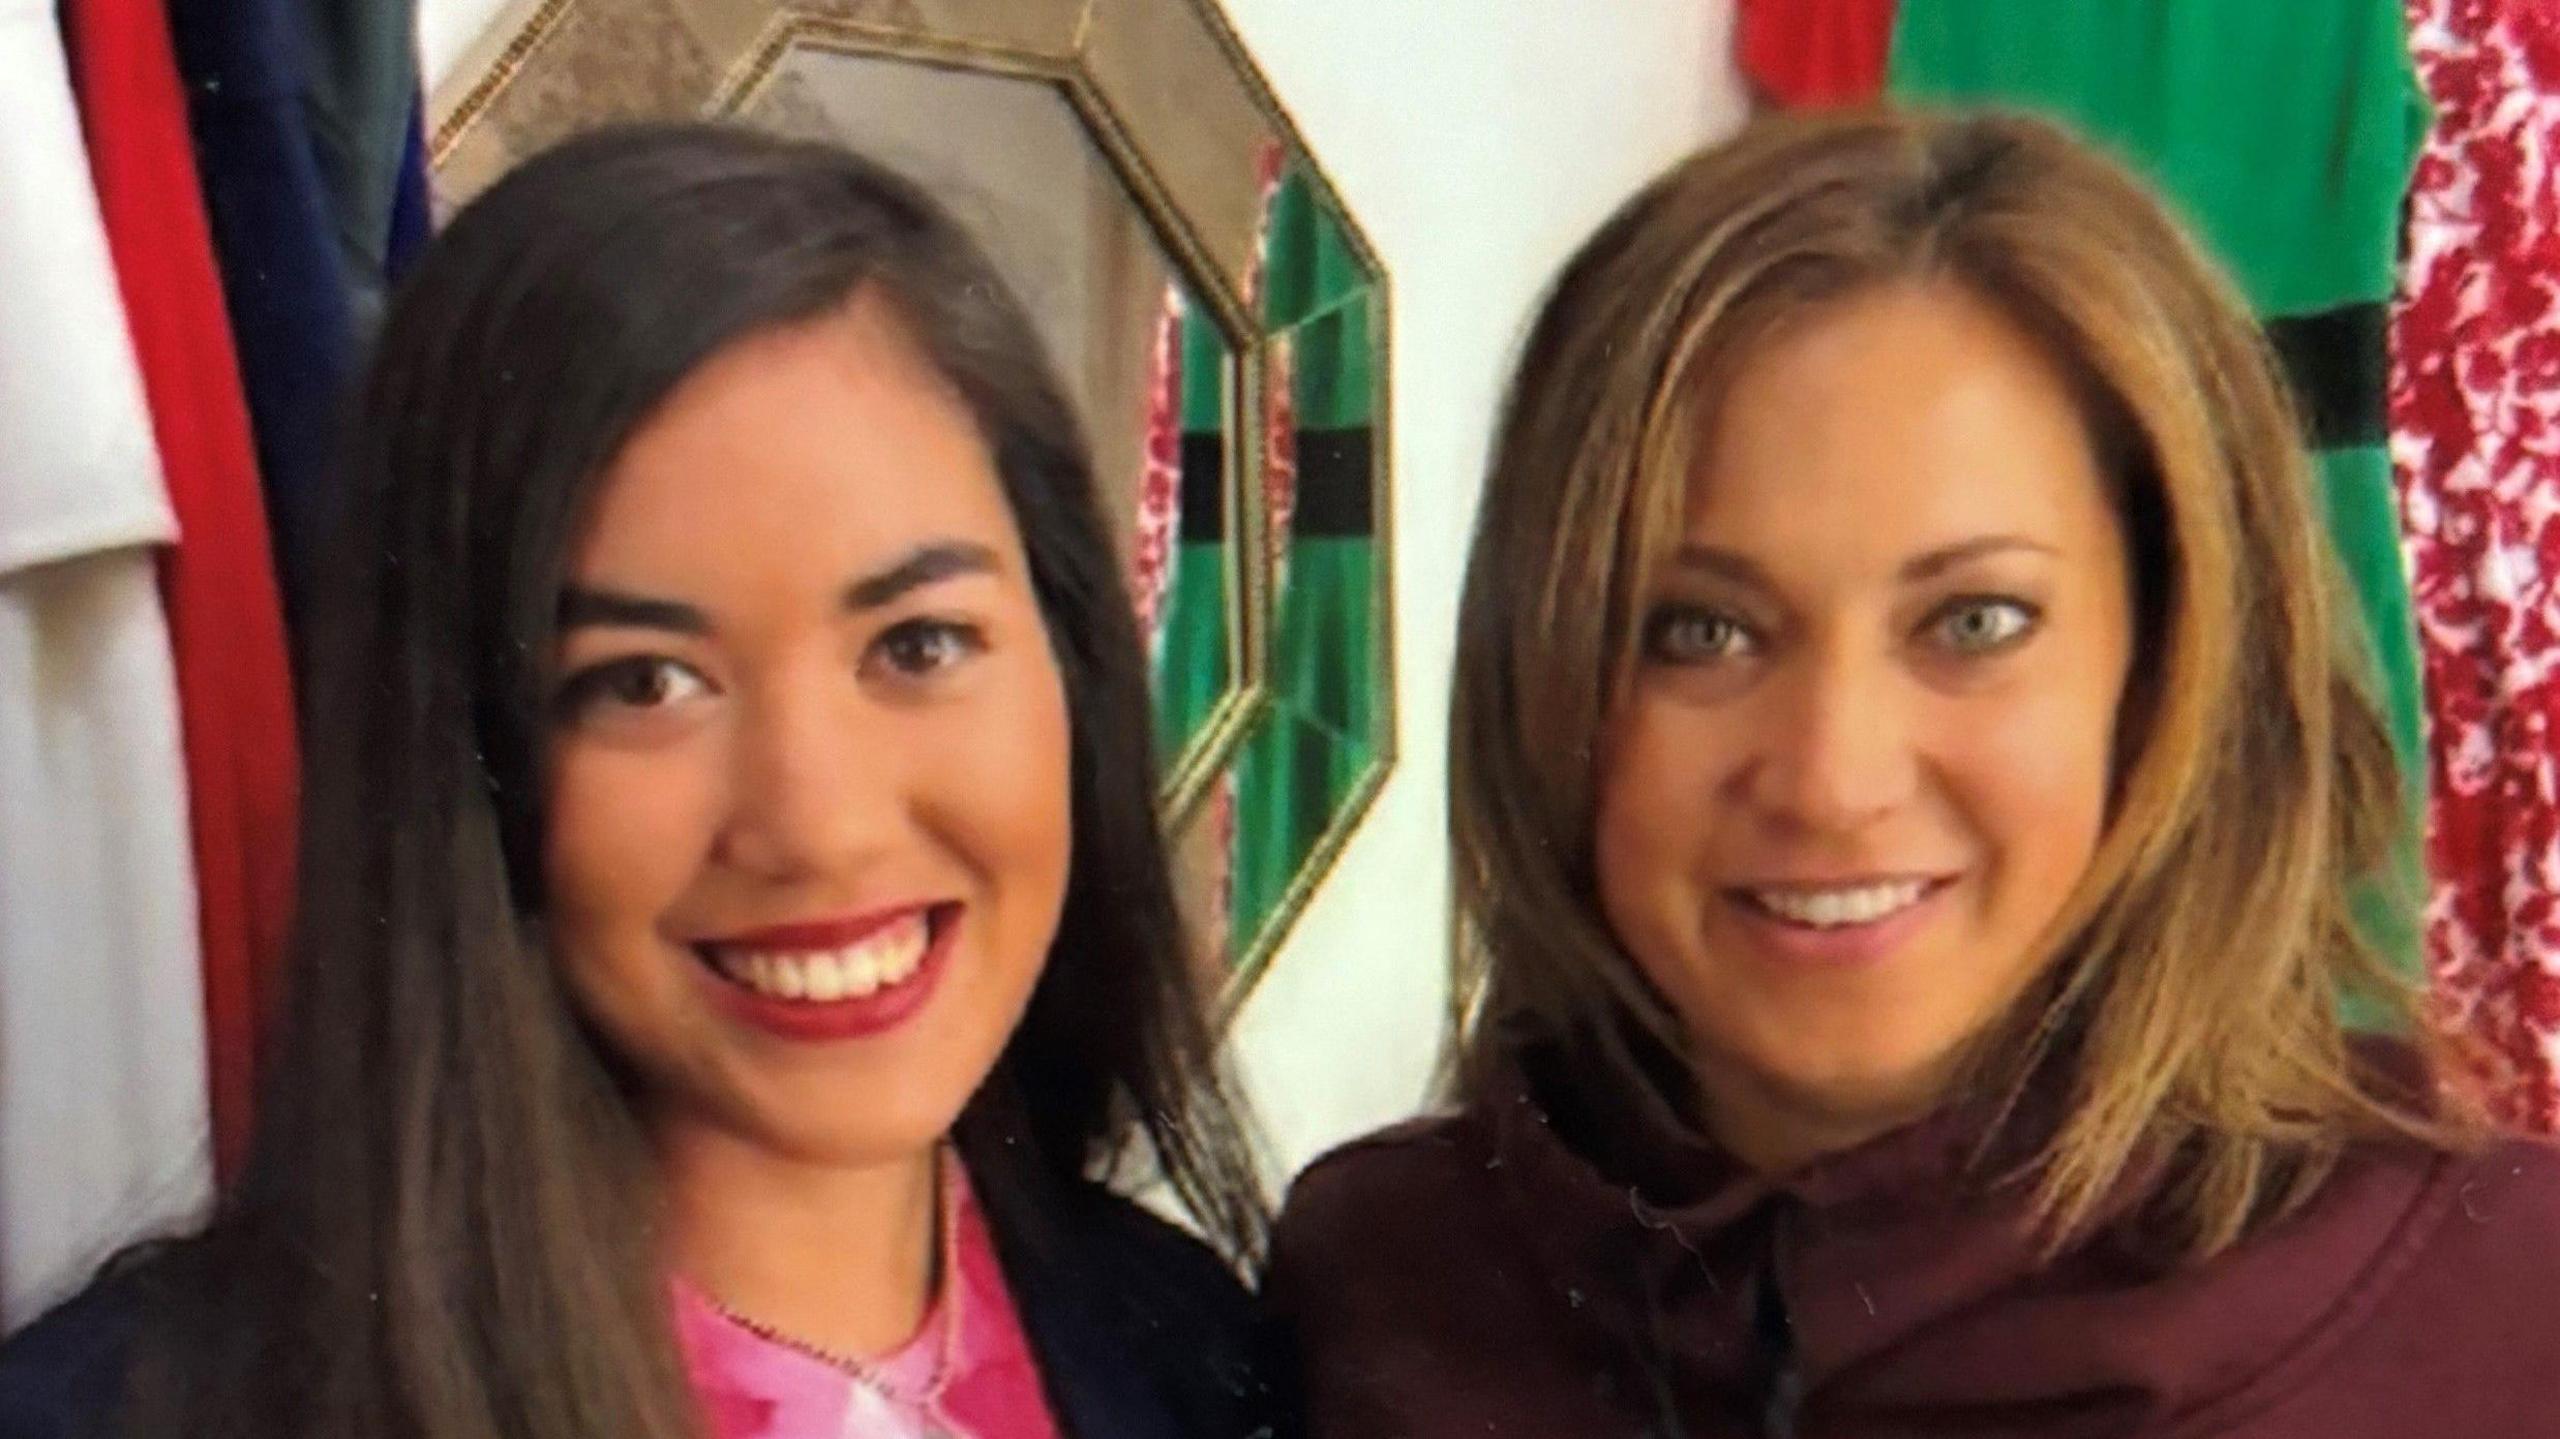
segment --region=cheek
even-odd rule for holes
[[[2026,701],[1977,710],[1952,727],[1962,759],[1964,803],[1993,849],[1998,868],[2007,880],[1995,897],[2007,908],[2039,911],[2019,920],[2039,924],[2060,906],[2089,864],[2103,827],[2111,776],[2115,710],[2109,690],[2092,685],[2077,689],[2058,689]]]
[[[1594,828],[1594,859],[1603,914],[1622,943],[1650,971],[1647,957],[1668,948],[1669,937],[1689,932],[1696,904],[1697,872],[1705,850],[1717,748],[1715,737],[1692,719],[1685,723],[1677,709],[1637,697],[1630,700],[1604,733]]]
[[[999,903],[998,919],[1009,928],[1035,926],[1042,930],[1038,947],[1043,952],[1063,892],[1070,850],[1070,733],[1061,677],[1044,652],[1009,665],[963,712],[926,721],[920,751],[931,758],[919,777],[919,799],[930,826],[940,831],[962,862],[986,881]]]
[[[556,944],[571,954],[625,943],[657,925],[700,873],[715,833],[718,764],[705,745],[640,751],[616,749],[570,739],[555,753],[546,801],[545,874],[547,918]]]

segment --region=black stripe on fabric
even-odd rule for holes
[[[1181,435],[1179,452],[1180,494],[1179,538],[1181,543],[1219,543],[1226,537],[1226,494],[1223,435],[1214,431],[1186,431]]]
[[[1297,438],[1297,477],[1293,532],[1301,538],[1369,538],[1374,535],[1372,433],[1367,425],[1344,429],[1299,431]]]
[[[2387,443],[2388,311],[2384,302],[2367,302],[2311,314],[2276,317],[2265,322],[2267,331],[2304,415],[2310,444],[2315,450]]]
[[[1373,537],[1373,502],[1372,430],[1363,426],[1336,430],[1300,430],[1296,438],[1297,479],[1292,531],[1297,537],[1329,539]],[[1227,531],[1223,440],[1216,432],[1186,432],[1180,446],[1181,503],[1180,538],[1184,544],[1222,542]]]

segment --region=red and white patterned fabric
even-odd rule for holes
[[[2413,59],[2438,113],[2412,186],[2408,261],[2393,316],[2392,441],[2429,696],[2430,857],[2436,878],[2427,921],[2436,1021],[2457,1039],[2467,1069],[2501,1118],[2541,1132],[2560,1132],[2560,330],[2560,7],[2547,0],[2407,0]]]
[[[1131,587],[1141,634],[1152,658],[1161,647],[1165,601],[1172,574],[1173,549],[1179,532],[1181,487],[1180,452],[1183,299],[1179,284],[1168,284],[1154,334],[1144,425],[1144,449],[1137,491]]]

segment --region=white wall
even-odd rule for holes
[[[1410,1113],[1424,1097],[1446,1010],[1447,928],[1443,742],[1458,576],[1503,371],[1545,278],[1609,208],[1670,159],[1737,122],[1744,102],[1727,58],[1731,0],[1224,0],[1227,12],[1389,269],[1394,319],[1392,446],[1401,763],[1237,1023],[1238,1058],[1282,1176],[1338,1141]],[[429,77],[436,80],[507,0],[422,0],[421,31]]]
[[[1551,272],[1605,212],[1669,160],[1738,120],[1743,98],[1729,64],[1727,0],[1225,0],[1226,10],[1389,270],[1393,311],[1392,436],[1400,765],[1240,1018],[1239,1059],[1282,1174],[1350,1135],[1410,1113],[1425,1093],[1446,1009],[1448,952],[1444,737],[1458,584],[1498,392],[1529,311]]]

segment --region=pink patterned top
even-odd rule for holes
[[[673,1285],[678,1343],[714,1439],[1059,1439],[1038,1371],[962,1164],[945,1158],[942,1286],[914,1337],[888,1354],[850,1365],[763,1329],[725,1311],[695,1286],[680,1279]]]

